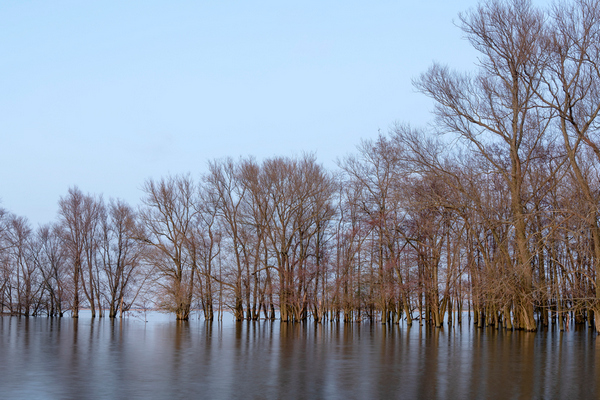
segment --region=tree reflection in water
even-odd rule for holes
[[[156,317],[146,323],[133,319],[109,320],[0,317],[0,386],[3,398],[167,398],[341,398],[345,399],[380,398],[599,398],[597,358],[600,354],[600,345],[591,329],[573,325],[568,333],[551,328],[532,333],[491,329],[476,329],[467,325],[439,329],[415,326],[370,324],[310,323],[297,324],[266,321],[241,322],[169,321]]]

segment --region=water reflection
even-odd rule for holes
[[[585,327],[563,332],[551,328],[535,333],[498,331],[494,329],[475,329],[467,325],[441,329],[373,324],[289,324],[267,321],[242,322],[164,321],[150,319],[149,323],[133,319],[116,320],[60,319],[0,317],[0,398],[128,398],[262,398],[336,398],[351,399],[380,398],[524,398],[599,398],[597,359],[600,355],[600,344],[595,333]]]

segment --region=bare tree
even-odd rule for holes
[[[244,214],[244,222],[248,233],[247,238],[251,239],[251,243],[248,247],[250,256],[251,270],[247,278],[248,286],[252,285],[252,305],[248,304],[253,321],[258,319],[262,308],[265,318],[275,319],[274,293],[274,280],[273,276],[274,270],[270,258],[267,240],[267,232],[272,215],[268,211],[269,200],[266,194],[267,188],[263,186],[262,180],[264,176],[261,172],[261,166],[253,159],[240,160],[239,175],[241,181],[247,192],[243,206]]]
[[[211,192],[201,185],[199,188],[199,200],[195,206],[196,210],[196,216],[190,238],[188,240],[188,246],[193,262],[194,266],[197,270],[200,281],[197,285],[198,294],[198,298],[206,320],[212,321],[214,318],[215,286],[218,280],[214,278],[218,258],[221,254],[222,233],[217,221],[218,215],[218,211],[217,204]]]
[[[321,234],[327,220],[333,216],[333,208],[328,204],[332,198],[335,187],[331,178],[317,162],[313,156],[307,155],[298,160],[281,158],[268,159],[263,163],[261,183],[266,197],[266,215],[270,216],[266,233],[268,246],[272,252],[279,278],[279,295],[280,317],[283,322],[305,320],[309,311],[308,299],[309,289],[318,269],[324,266],[310,252],[312,244]],[[315,262],[316,269],[309,268],[309,261]]]
[[[143,228],[136,236],[155,250],[146,254],[147,261],[155,267],[160,276],[158,283],[161,289],[159,305],[165,310],[175,312],[177,320],[188,320],[191,310],[195,288],[198,278],[188,246],[197,212],[195,206],[197,199],[197,188],[190,176],[171,176],[158,181],[148,180],[144,185],[143,190],[146,195],[143,201],[144,205],[139,213]]]
[[[401,271],[401,251],[404,247],[402,243],[401,227],[405,217],[405,209],[402,204],[403,196],[402,189],[406,174],[399,156],[401,151],[389,138],[380,134],[376,141],[365,141],[360,144],[358,157],[350,157],[340,164],[349,181],[362,192],[355,200],[363,218],[369,226],[374,239],[371,244],[375,250],[373,262],[378,267],[375,272],[377,277],[378,309],[382,311],[381,318],[382,324],[391,321],[390,317],[393,313],[395,322],[399,321],[400,314],[404,312],[410,320],[410,296],[405,280],[406,276]]]
[[[109,307],[109,318],[115,318],[120,311],[121,317],[133,304],[147,276],[147,271],[141,271],[141,263],[144,246],[143,242],[136,240],[135,235],[138,231],[136,215],[132,208],[122,200],[111,200],[106,210],[100,215],[99,252],[99,258],[103,273],[103,278],[106,282],[106,288],[102,293]]]
[[[572,3],[559,3],[552,9],[550,26],[546,33],[546,50],[550,56],[547,63],[547,72],[543,77],[543,84],[537,91],[544,104],[554,109],[558,116],[558,124],[572,173],[573,181],[578,187],[584,201],[580,210],[580,216],[586,223],[591,236],[593,255],[593,273],[595,277],[595,300],[592,308],[595,314],[600,315],[600,227],[598,223],[600,212],[598,208],[599,197],[595,187],[597,183],[600,148],[598,144],[597,119],[600,109],[600,2],[592,0],[577,0]],[[600,331],[600,318],[595,318],[596,329]]]
[[[501,174],[510,192],[511,223],[515,239],[513,268],[518,276],[519,291],[515,309],[519,317],[519,327],[532,331],[536,329],[533,312],[531,254],[527,232],[526,200],[527,190],[525,178],[537,150],[542,143],[548,124],[548,117],[541,108],[536,107],[535,86],[539,84],[543,71],[541,38],[544,30],[544,15],[525,0],[492,1],[481,4],[474,10],[460,16],[461,26],[468,39],[481,56],[479,60],[479,74],[472,76],[451,72],[448,68],[435,64],[415,82],[418,89],[435,100],[436,104],[435,114],[442,130],[456,135],[466,143],[472,151],[480,155]]]
[[[239,168],[231,158],[220,162],[216,161],[209,163],[209,173],[205,176],[207,195],[209,202],[214,207],[226,235],[226,240],[223,244],[230,251],[232,268],[227,268],[228,280],[220,279],[221,284],[226,285],[233,293],[233,303],[232,308],[235,319],[239,321],[244,319],[244,294],[250,294],[248,285],[250,261],[250,236],[244,223],[243,208],[242,204],[247,191],[239,176]]]
[[[43,278],[45,289],[49,296],[47,308],[47,312],[49,316],[57,316],[62,317],[65,309],[68,305],[67,300],[69,289],[67,260],[65,247],[62,242],[64,235],[61,231],[58,224],[40,226],[37,232],[37,237],[38,249],[36,253],[36,262]]]
[[[72,293],[71,309],[73,318],[77,318],[79,314],[80,302],[80,291],[83,290],[89,302],[93,317],[95,317],[96,305],[96,289],[97,283],[94,275],[96,243],[95,239],[96,227],[101,203],[90,195],[84,195],[77,186],[69,189],[67,196],[59,198],[59,219],[61,226],[61,231],[64,235],[64,244],[67,250],[67,256],[71,265]],[[87,283],[85,275],[87,271]]]
[[[18,217],[14,215],[10,217],[7,233],[7,238],[10,248],[8,260],[8,266],[11,274],[9,294],[7,297],[8,303],[8,307],[11,313],[25,316],[36,315],[40,310],[44,287],[39,270],[35,261],[35,249],[34,236],[27,220],[23,217]]]

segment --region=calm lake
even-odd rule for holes
[[[89,398],[132,399],[389,399],[393,398],[462,399],[600,398],[600,372],[596,360],[600,360],[600,340],[589,328],[572,326],[568,333],[553,329],[532,333],[479,330],[466,323],[461,327],[437,329],[415,326],[383,326],[379,324],[286,324],[268,321],[236,323],[227,317],[223,322],[208,323],[200,319],[178,324],[170,315],[152,314],[146,324],[142,318],[131,317],[118,320],[64,319],[0,317],[0,399],[78,399]]]

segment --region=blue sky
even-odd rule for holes
[[[86,192],[121,198],[138,205],[141,186],[146,179],[187,172],[197,176],[203,172],[209,159],[252,155],[260,159],[277,155],[292,156],[314,151],[319,161],[333,170],[336,159],[353,152],[360,140],[374,137],[380,129],[385,132],[396,121],[424,125],[429,119],[430,101],[413,89],[411,82],[435,60],[464,71],[473,67],[477,57],[453,22],[458,13],[476,5],[477,1],[374,2],[308,1],[296,2],[236,1],[108,1],[99,2],[77,1],[4,1],[0,5],[0,207],[29,218],[35,225],[55,219],[58,199],[74,184]]]

